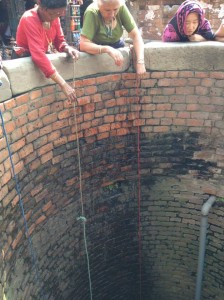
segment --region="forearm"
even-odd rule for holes
[[[51,79],[60,86],[63,92],[66,96],[70,103],[76,100],[76,96],[75,89],[67,83],[57,71],[52,75],[50,77]]]
[[[97,45],[97,44],[90,42],[92,43],[87,42],[83,42],[85,43],[80,43],[80,50],[84,52],[86,52],[90,54],[96,55],[97,54],[108,53],[110,52],[109,49],[111,47],[107,46]]]
[[[223,37],[215,36],[215,41],[224,42],[224,35]]]
[[[80,43],[80,51],[81,51],[91,54],[95,55],[96,54],[101,54],[100,52],[102,48],[101,46],[93,43],[81,42]]]
[[[136,56],[136,61],[141,61],[141,63],[144,62],[144,44],[141,36],[140,33],[136,32],[136,29],[134,33],[135,34],[130,34],[130,36],[132,39],[133,40],[133,44]]]
[[[200,42],[207,41],[204,37],[198,34],[194,34],[188,37],[188,38],[190,42]]]
[[[56,71],[56,72],[51,75],[50,78],[62,88],[66,83],[66,82],[60,74]]]
[[[146,71],[144,57],[144,44],[141,36],[137,29],[135,28],[130,34],[131,39],[132,37],[134,49],[135,50],[136,62],[135,69],[136,67],[136,72],[139,78],[140,78],[144,75]]]
[[[97,54],[108,53],[108,55],[111,51],[111,48],[112,47],[104,45],[106,46],[96,44],[84,36],[81,35],[80,40],[80,51],[82,51],[91,54],[95,55]]]
[[[215,37],[224,37],[224,20],[223,20],[220,25],[220,26],[216,32],[215,33]]]

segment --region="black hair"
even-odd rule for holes
[[[40,4],[41,6],[49,9],[53,9],[65,7],[67,6],[67,0],[40,0]]]

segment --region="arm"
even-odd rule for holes
[[[81,35],[80,40],[80,50],[84,52],[86,52],[90,54],[99,54],[106,53],[111,56],[114,60],[116,65],[120,67],[123,63],[123,57],[120,51],[109,46],[98,45],[89,40],[88,38],[83,35]]]
[[[215,40],[217,41],[224,42],[224,20],[222,20],[222,21],[219,28],[218,29],[215,33]]]
[[[60,86],[63,92],[66,96],[68,99],[70,103],[76,100],[76,96],[75,89],[72,88],[62,77],[56,70],[50,77],[52,80]]]
[[[177,34],[175,29],[172,24],[168,23],[170,24],[167,24],[163,32],[162,37],[162,41],[165,42],[179,42],[180,40],[180,39]]]
[[[207,39],[206,39],[202,36],[199,34],[194,34],[190,36],[188,36],[189,41],[192,42],[198,42],[207,41]]]
[[[26,24],[26,22],[22,23],[22,27],[23,26],[20,30],[21,34],[25,34],[27,40],[28,46],[32,59],[40,69],[44,73],[47,78],[50,78],[60,86],[63,92],[70,101],[74,101],[76,99],[75,90],[69,85],[66,82],[59,74],[49,59],[45,52],[46,51],[45,46],[45,35],[42,34],[43,30],[41,24],[38,23],[31,20],[30,24]],[[64,42],[64,39],[61,40]]]
[[[136,55],[136,69],[137,75],[141,77],[146,71],[145,67],[144,56],[144,44],[141,36],[139,30],[135,27],[129,34],[130,38],[133,40],[133,44]]]
[[[54,25],[56,32],[56,34],[54,42],[56,49],[60,52],[65,52],[71,57],[76,60],[79,58],[79,51],[77,50],[73,47],[68,45],[65,39],[63,31],[61,25],[60,20],[58,17],[52,24],[53,27]]]

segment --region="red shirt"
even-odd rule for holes
[[[17,46],[22,47],[29,51],[34,62],[42,71],[46,77],[50,77],[55,71],[55,68],[49,59],[46,54],[49,44],[52,43],[59,52],[63,52],[64,48],[67,44],[64,37],[59,18],[57,18],[53,21],[51,23],[50,29],[44,28],[42,23],[37,13],[37,7],[32,9],[25,12],[21,18],[17,29],[16,38]]]

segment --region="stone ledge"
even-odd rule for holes
[[[224,52],[224,43],[216,42],[186,43],[164,43],[160,41],[153,41],[145,44],[145,60],[147,71],[191,70],[202,71],[220,71],[224,70],[224,62],[223,58]],[[124,57],[124,65],[118,68],[111,57],[106,54],[100,55],[90,55],[85,53],[81,53],[80,58],[75,64],[73,69],[73,61],[67,57],[65,53],[55,54],[49,55],[50,59],[63,77],[68,81],[98,74],[118,73],[127,71],[130,65],[130,48],[127,47],[120,50]],[[3,61],[3,69],[0,73],[0,79],[3,83],[0,89],[0,102],[9,99],[13,96],[24,93],[36,88],[54,84],[51,80],[46,78],[32,62],[31,58],[20,58],[22,59]]]
[[[130,60],[129,56],[130,52],[129,48],[120,49],[124,57],[124,64],[120,67],[116,66],[112,58],[106,54],[98,55],[90,55],[82,52],[78,61],[74,64],[72,59],[69,59],[65,53],[52,54],[48,56],[52,62],[64,79],[69,80],[91,76],[98,74],[118,73],[123,72],[129,68]],[[27,92],[35,88],[55,84],[51,79],[47,79],[37,67],[33,63],[31,57],[18,59],[3,61],[3,69],[0,74],[0,79],[3,83],[0,89],[1,98],[0,102],[10,98],[13,96]]]
[[[224,62],[223,58],[224,54],[224,43],[212,41],[203,42],[197,43],[198,42],[184,43],[166,43],[156,41],[158,42],[150,42],[145,45],[145,58],[146,66],[147,70],[154,71],[185,70],[205,71],[224,70]]]

